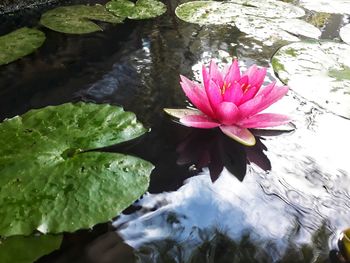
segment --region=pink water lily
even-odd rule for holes
[[[235,61],[220,73],[217,64],[213,61],[210,63],[209,70],[203,65],[202,72],[203,81],[202,85],[192,81],[181,75],[181,86],[187,97],[197,109],[184,109],[180,110],[172,109],[165,109],[166,112],[173,116],[178,117],[181,123],[186,126],[206,129],[219,127],[223,133],[241,143],[248,145],[254,145],[256,140],[248,128],[263,128],[276,126],[290,122],[289,117],[284,115],[272,113],[259,113],[280,99],[289,91],[287,86],[277,86],[275,82],[271,83],[264,87],[262,87],[263,82],[266,75],[266,68],[259,68],[255,65],[251,66],[247,71],[241,74],[237,60],[233,60]]]

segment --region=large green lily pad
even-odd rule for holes
[[[52,252],[60,247],[62,240],[62,235],[52,236],[54,235],[42,235],[38,236],[15,236],[4,239],[0,239],[0,263],[31,263],[35,261],[41,257]]]
[[[299,4],[307,9],[312,10],[318,12],[331,13],[346,14],[350,14],[350,1],[348,0],[330,0],[332,1],[324,0],[299,0]]]
[[[340,28],[339,34],[342,40],[346,43],[350,45],[350,24],[345,25],[344,27]]]
[[[137,0],[136,4],[130,1],[126,0],[114,0],[106,3],[106,8],[111,12],[117,16],[122,17],[127,17],[130,19],[147,19],[156,17],[161,15],[166,12],[166,6],[162,2],[155,0]]]
[[[344,117],[350,118],[350,46],[345,44],[331,41],[317,42],[308,42],[304,41],[287,45],[278,50],[272,59],[272,64],[275,71],[280,79],[298,93],[307,99],[314,102],[320,106]]]
[[[91,20],[111,23],[115,24],[123,22],[123,18],[115,16],[111,13],[106,10],[104,6],[100,5],[89,6],[87,5],[76,5],[72,6],[65,6],[56,8],[48,11],[42,15],[40,22],[42,25],[52,30],[63,33],[72,34],[84,34],[99,31],[103,31],[101,27]]]
[[[44,33],[36,29],[29,28],[23,27],[8,34],[0,37],[0,65],[8,64],[16,60],[32,53],[41,46],[44,42],[46,37]]]
[[[277,40],[297,41],[300,39],[295,35],[301,35],[306,37],[317,38],[321,35],[320,30],[314,26],[296,18],[303,16],[305,14],[304,10],[291,4],[273,0],[262,1],[254,0],[233,0],[224,2],[210,1],[201,1],[189,2],[179,5],[175,11],[176,15],[181,19],[187,22],[202,24],[231,24],[236,26],[240,31],[244,32],[261,41],[266,41],[273,42]]]
[[[0,198],[0,236],[23,235],[29,234],[36,230],[45,233],[58,233],[66,231],[74,231],[81,228],[88,228],[98,223],[107,221],[118,214],[146,191],[149,183],[149,176],[153,167],[150,163],[135,157],[121,154],[90,151],[89,150],[130,140],[143,134],[146,130],[137,120],[133,113],[125,112],[119,107],[86,103],[73,104],[69,103],[58,106],[51,106],[41,109],[29,111],[23,115],[6,120],[0,124]]]

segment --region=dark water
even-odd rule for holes
[[[200,63],[207,63],[211,57],[228,62],[232,56],[238,57],[243,67],[256,63],[261,66],[269,66],[269,59],[279,45],[268,47],[246,36],[231,26],[202,27],[180,21],[174,16],[174,9],[179,3],[173,0],[168,2],[168,13],[156,19],[141,21],[127,21],[121,25],[113,26],[105,24],[103,32],[80,36],[65,35],[42,28],[48,37],[45,43],[36,53],[9,65],[0,67],[0,119],[22,114],[30,109],[72,101],[87,101],[120,105],[133,112],[152,131],[132,145],[109,147],[109,151],[125,152],[139,156],[152,162],[156,167],[152,174],[149,193],[112,223],[101,224],[92,229],[66,235],[60,250],[41,258],[38,262],[245,262],[333,262],[337,238],[340,231],[350,226],[350,167],[348,150],[350,146],[350,121],[318,108],[291,91],[273,110],[292,115],[296,129],[290,133],[262,132],[255,147],[247,148],[229,140],[216,131],[206,132],[189,129],[171,122],[161,109],[165,107],[182,107],[188,105],[179,84],[179,74],[195,79]],[[21,26],[37,25],[40,14],[52,6],[0,18],[0,32],[5,33]],[[343,19],[339,16],[332,16],[323,28],[323,38],[335,38]],[[207,159],[210,170],[216,177],[224,166],[223,171],[215,183],[211,183]],[[275,79],[270,67],[268,82]]]

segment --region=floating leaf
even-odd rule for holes
[[[350,62],[348,58],[350,57],[350,46],[348,45],[331,41],[319,42],[308,42],[304,41],[287,45],[281,48],[272,58],[272,64],[275,71],[280,79],[298,93],[307,99],[316,103],[320,106],[325,108],[345,117],[350,118]]]
[[[340,29],[339,34],[342,40],[348,44],[350,45],[350,24],[347,24],[347,25],[341,28]]]
[[[26,28],[28,27],[23,27],[8,34],[0,37],[0,65],[7,64],[32,53],[41,46],[44,42],[46,37],[44,33],[36,29]]]
[[[62,240],[62,235],[55,236],[49,235],[42,235],[40,236],[15,236],[0,240],[0,263],[31,263],[35,261],[41,257],[59,248],[61,244]]]
[[[206,1],[187,2],[178,6],[175,11],[176,15],[181,19],[187,22],[202,24],[231,24],[236,26],[239,30],[248,34],[261,41],[273,41],[277,40],[298,41],[299,39],[296,35],[300,35],[313,38],[318,38],[321,34],[320,30],[314,26],[304,21],[295,18],[300,17],[305,14],[302,9],[290,4],[279,1],[270,0],[266,1],[248,0],[235,0],[226,2]]]
[[[288,41],[299,41],[298,35],[317,39],[321,34],[320,30],[314,26],[302,20],[297,19],[293,18],[289,19],[271,19],[255,17],[247,16],[242,16],[244,17],[239,17],[235,20],[235,24],[239,30],[261,41],[266,42],[267,45],[269,41],[273,43],[275,41],[280,39]]]
[[[102,28],[95,23],[90,20],[112,23],[116,24],[118,23],[122,23],[123,19],[119,17],[115,16],[106,10],[104,6],[100,5],[89,6],[85,5],[75,5],[73,6],[65,6],[56,8],[48,11],[42,15],[40,22],[42,25],[52,30],[57,31],[62,33],[73,34],[82,34],[94,32],[98,31],[102,31]]]
[[[332,13],[345,14],[350,14],[350,1],[348,0],[334,0],[330,1],[324,0],[299,0],[299,4],[307,9],[312,10],[318,12]]]
[[[51,106],[41,109],[30,111],[21,116],[6,120],[0,124],[0,142],[2,146],[0,150],[0,235],[5,236],[21,234],[25,235],[37,230],[44,233],[56,233],[90,227],[98,223],[107,221],[118,214],[147,190],[150,172],[154,168],[151,164],[138,158],[121,154],[88,151],[88,150],[123,142],[140,136],[145,130],[133,113],[123,111],[121,107],[83,103],[73,104],[69,103],[58,106]]]
[[[200,1],[188,2],[180,5],[176,8],[175,12],[178,17],[186,22],[202,24],[221,24],[234,23],[236,18],[248,15],[260,17],[275,18],[294,18],[303,16],[305,14],[303,10],[290,4],[279,1],[270,0],[262,2],[263,1],[249,0],[236,0],[234,1],[223,2],[211,1]]]
[[[111,1],[106,4],[106,8],[111,12],[117,16],[122,17],[127,17],[130,19],[147,19],[159,16],[166,12],[166,6],[162,2],[155,0],[138,0],[135,5],[133,2],[125,0],[114,0],[116,1]]]
[[[184,109],[178,109],[164,108],[164,111],[169,115],[175,118],[179,119],[184,117],[188,115],[194,115],[201,114],[201,112],[199,110],[190,108]]]

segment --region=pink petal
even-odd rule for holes
[[[284,96],[287,94],[289,88],[287,86],[279,87],[275,86],[271,91],[271,92],[264,96],[264,98],[261,102],[257,107],[253,115],[264,110],[279,100]]]
[[[265,89],[264,91],[253,98],[238,106],[242,117],[249,118],[247,117],[252,116],[262,111],[283,97],[288,91],[288,87],[284,86],[284,87],[271,86],[266,88]]]
[[[273,82],[269,84],[265,87],[262,89],[260,89],[257,95],[264,94],[265,96],[269,94],[274,88],[276,84],[275,80],[274,82]]]
[[[241,77],[240,71],[237,60],[235,59],[231,65],[228,71],[225,76],[224,82],[225,81],[226,85],[227,84],[231,83],[231,85],[236,81],[238,81]]]
[[[218,68],[217,64],[212,60],[210,64],[209,73],[211,81],[212,79],[216,84],[221,87],[223,84],[223,77],[221,73]]]
[[[183,90],[190,101],[201,111],[205,114],[212,117],[214,116],[213,112],[210,106],[210,104],[205,91],[200,85],[191,81],[185,77],[180,75],[181,80],[180,84]]]
[[[209,85],[207,85],[205,90],[210,103],[211,107],[213,110],[214,114],[216,113],[216,109],[218,106],[223,100],[223,98],[221,92],[220,86],[219,86],[212,80],[210,80]]]
[[[208,85],[209,85],[210,81],[210,77],[208,72],[205,66],[206,65],[202,65],[202,72],[203,84],[205,88],[205,90]]]
[[[251,146],[255,145],[256,141],[254,136],[248,129],[239,127],[234,125],[228,126],[223,126],[225,125],[221,126],[220,127],[220,128],[224,134],[225,134],[231,138],[242,144],[247,146]]]
[[[217,117],[220,121],[221,123],[226,125],[230,125],[234,124],[237,120],[238,119],[239,111],[237,107],[234,103],[230,102],[223,102],[219,104],[219,105],[216,112],[217,113]]]
[[[205,129],[212,128],[220,126],[220,124],[215,122],[215,121],[204,115],[188,115],[180,119],[180,123],[184,124],[186,126],[190,127],[201,128]]]
[[[255,87],[260,88],[265,78],[267,69],[265,68],[258,69],[256,65],[252,65],[245,73],[245,75],[247,75],[249,79],[249,83],[251,87],[257,86]]]
[[[263,128],[277,126],[290,122],[290,118],[288,116],[279,114],[267,113],[262,113],[243,120],[239,122],[239,126],[246,128]]]
[[[251,99],[256,95],[259,89],[260,88],[256,86],[252,86],[252,88],[251,86],[243,96],[239,102],[239,104],[242,104]]]
[[[231,82],[231,84],[229,88],[227,89],[226,90],[223,96],[224,100],[224,101],[231,102],[237,105],[238,105],[238,103],[241,99],[243,95],[243,93],[241,89],[241,85],[237,82]]]

